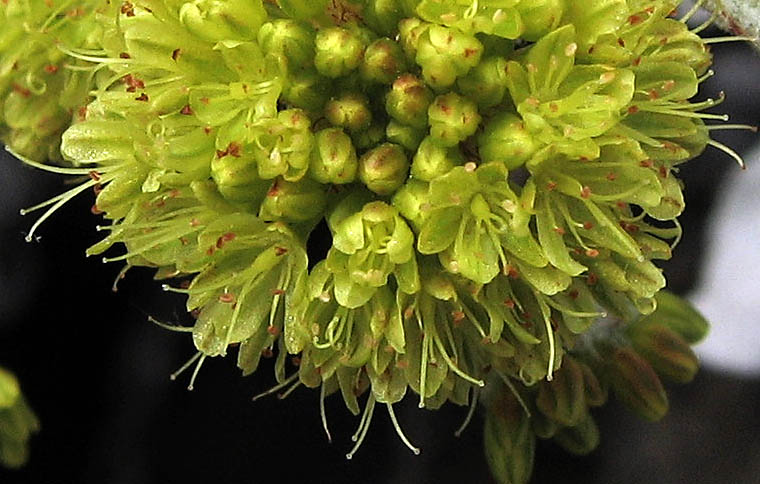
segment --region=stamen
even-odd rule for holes
[[[691,9],[680,19],[680,22],[685,23],[687,23],[690,18],[699,11],[700,7],[704,0],[697,0],[699,1],[695,2]]]
[[[471,421],[476,409],[480,390],[479,388],[473,388],[472,393],[473,393],[472,397],[470,401],[470,405],[466,416],[463,422],[458,429],[454,433],[455,437],[459,438],[467,427]]]
[[[709,145],[719,149],[727,154],[736,160],[742,170],[747,169],[743,159],[741,157],[737,152],[725,145],[717,141],[711,139],[706,143]]]
[[[705,127],[708,131],[723,130],[748,130],[754,132],[758,132],[758,127],[750,125],[742,124],[719,124],[717,125],[706,125]]]
[[[188,391],[193,391],[195,381],[199,373],[201,367],[207,356],[207,355],[203,354],[198,361],[198,363],[195,368],[190,380],[188,387],[187,386]]]
[[[707,45],[711,44],[727,42],[740,41],[757,42],[759,38],[750,36],[725,36],[721,37],[714,37],[710,38],[702,39],[702,43]]]
[[[332,443],[332,440],[328,425],[325,407],[326,386],[324,381],[321,386],[320,393],[320,398],[319,402],[321,421],[329,443]]]
[[[30,212],[46,206],[56,200],[59,200],[55,203],[41,216],[37,220],[32,226],[25,239],[28,243],[34,240],[34,233],[44,221],[52,215],[56,211],[70,200],[80,193],[85,191],[100,182],[94,180],[90,180],[49,200],[27,209],[23,209],[20,211],[21,215],[25,215]]]
[[[252,401],[256,401],[264,397],[275,393],[288,385],[298,378],[298,372],[296,372],[281,383],[274,386],[268,390],[257,395],[252,398]]]
[[[69,168],[47,165],[37,162],[26,157],[13,150],[12,148],[6,146],[5,150],[25,164],[38,169],[52,173],[68,175],[89,175],[93,171],[92,168]],[[110,167],[99,167],[98,170],[100,174],[108,172]]]
[[[277,396],[278,400],[283,400],[287,398],[292,392],[302,385],[302,383],[300,380],[295,382],[292,386],[282,393]]]
[[[124,265],[124,266],[118,273],[113,282],[111,289],[114,293],[118,292],[118,286],[119,282],[123,279],[128,271],[132,266],[132,265],[128,263]]]
[[[346,459],[351,460],[360,447],[365,438],[371,423],[375,405],[375,400],[374,395],[370,393],[365,408],[365,414],[362,418],[361,427],[360,426],[361,431],[356,439],[352,438],[356,443],[349,453],[346,454]]]
[[[202,356],[202,352],[199,351],[193,355],[187,362],[183,364],[180,368],[170,375],[170,380],[174,381],[177,377],[193,364],[196,360]]]
[[[458,367],[451,359],[446,351],[442,341],[439,336],[435,327],[435,322],[431,322],[430,329],[432,333],[433,339],[441,355],[451,370],[465,380],[478,386],[479,387],[484,387],[485,383],[483,380],[477,379],[469,375],[460,369]]]
[[[151,316],[148,316],[148,321],[164,329],[176,332],[193,332],[193,327],[189,326],[174,325],[162,322],[156,319]]]
[[[394,412],[392,404],[386,402],[387,409],[393,425],[396,432],[399,437],[406,446],[416,455],[420,455],[420,449],[412,444],[405,435],[402,430],[398,422]]]
[[[713,11],[709,18],[704,22],[698,26],[693,29],[691,29],[691,33],[698,34],[702,31],[708,27],[713,24],[718,17],[720,10],[717,6],[713,10]]]

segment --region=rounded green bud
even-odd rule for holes
[[[428,183],[417,179],[410,179],[393,195],[392,204],[399,212],[403,217],[411,223],[415,231],[419,233],[427,218],[429,204]]]
[[[564,0],[534,0],[530,2],[519,2],[515,7],[521,16],[523,31],[520,38],[530,42],[535,42],[556,28],[559,24],[563,16],[564,10]]]
[[[539,389],[535,404],[543,414],[562,425],[571,427],[577,425],[587,413],[587,407],[585,397],[584,376],[581,366],[570,357],[565,357],[562,361],[562,367],[554,373],[552,381],[542,381],[539,385]]]
[[[350,92],[328,101],[324,109],[324,114],[327,120],[334,126],[345,128],[347,131],[355,133],[367,129],[372,121],[372,114],[370,110],[368,98],[358,93],[350,93]]]
[[[363,20],[371,29],[388,37],[393,37],[397,32],[398,25],[404,14],[401,6],[397,0],[367,0],[362,11]]]
[[[366,185],[368,189],[380,195],[390,195],[403,185],[408,176],[409,162],[402,147],[392,143],[385,143],[365,153],[359,161],[359,179]]]
[[[483,132],[478,137],[478,147],[481,160],[485,162],[498,161],[504,163],[508,169],[516,168],[524,164],[538,148],[533,136],[529,133],[520,117],[511,113],[502,113],[489,120],[485,125]]]
[[[434,138],[428,135],[420,144],[413,158],[411,168],[411,175],[415,178],[426,181],[430,181],[449,172],[455,166],[464,164],[464,159],[459,150],[455,147],[449,147],[441,144]]]
[[[339,128],[327,128],[318,132],[315,137],[315,148],[312,154],[310,172],[312,177],[320,183],[345,184],[355,180],[358,167],[358,162],[356,153],[350,137]]]
[[[491,57],[484,60],[480,63],[465,76],[458,79],[457,83],[460,93],[476,101],[479,107],[484,108],[495,106],[502,102],[507,89],[507,84],[506,69],[507,61],[501,57]]]
[[[366,150],[377,146],[380,142],[384,140],[386,132],[386,127],[382,124],[378,122],[370,125],[368,129],[356,133],[352,133],[352,139],[357,150]]]
[[[321,112],[329,97],[329,87],[326,85],[324,77],[320,76],[315,70],[303,70],[289,75],[288,80],[285,84],[281,99],[290,107],[299,108],[311,113],[316,113]]]
[[[257,38],[259,44],[265,53],[282,56],[286,59],[289,70],[300,69],[311,64],[314,54],[315,31],[308,24],[290,19],[278,19],[271,22],[265,23],[259,30]]]
[[[179,11],[179,19],[189,32],[202,39],[212,42],[223,40],[248,40],[256,38],[256,34],[267,16],[261,0],[196,0],[183,4]]]
[[[662,377],[678,383],[687,383],[693,380],[699,368],[699,361],[688,343],[676,333],[663,325],[650,324],[639,328],[637,324],[633,324],[627,333],[636,351],[647,360],[658,374]]]
[[[395,120],[391,120],[386,127],[386,138],[392,142],[401,145],[406,149],[413,152],[417,149],[420,143],[425,136],[425,131],[421,129],[402,124]]]
[[[431,24],[424,22],[416,17],[412,17],[401,20],[398,25],[399,33],[399,41],[404,52],[410,61],[414,61],[417,53],[417,48],[420,37]]]
[[[391,89],[387,94],[385,106],[388,114],[400,123],[414,127],[423,128],[427,126],[428,118],[428,109],[433,99],[433,93],[420,79],[411,74],[403,74],[394,81]]]
[[[259,177],[255,159],[237,144],[231,143],[226,150],[219,150],[211,163],[211,176],[220,194],[229,201],[247,203],[251,202],[256,203],[260,202],[266,192],[269,182],[264,181]],[[102,206],[99,198],[98,207]]]
[[[479,63],[483,50],[483,46],[475,36],[464,33],[454,28],[450,28],[438,25],[431,25],[419,38],[415,60],[422,69],[423,77],[428,84],[435,89],[443,89],[454,84],[457,78],[464,75]]]
[[[314,64],[320,74],[332,78],[336,78],[347,75],[361,64],[365,46],[361,36],[350,30],[338,27],[333,27],[320,30],[316,35]]]
[[[642,417],[651,421],[656,421],[662,418],[667,412],[669,406],[667,396],[660,380],[650,364],[632,348],[623,347],[615,350],[609,357],[610,373],[610,384],[617,398]]]
[[[400,46],[395,42],[388,38],[380,38],[369,44],[364,54],[363,62],[360,67],[360,73],[365,81],[383,84],[390,84],[400,73],[404,71],[406,62]]]
[[[444,95],[439,95],[430,106],[428,110],[428,115],[430,127],[430,135],[444,146],[453,146],[475,133],[481,120],[474,102],[455,93],[449,93]]]
[[[266,221],[283,220],[289,222],[304,222],[322,216],[327,202],[327,196],[324,186],[308,178],[304,178],[297,182],[289,182],[279,177],[271,186],[261,206],[259,216]]]

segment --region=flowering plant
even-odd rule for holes
[[[123,249],[103,261],[125,263],[119,278],[134,266],[153,267],[165,290],[187,294],[187,309],[197,317],[192,328],[155,322],[174,331],[191,333],[197,352],[173,377],[195,364],[190,389],[205,359],[234,352],[243,375],[254,373],[261,359],[276,356],[274,393],[304,386],[320,390],[323,425],[328,430],[323,398],[339,392],[350,412],[362,415],[350,459],[366,437],[376,404],[384,404],[401,440],[415,453],[392,408],[410,392],[422,407],[434,409],[447,402],[470,406],[469,419],[480,400],[486,412],[484,443],[491,470],[500,483],[522,483],[530,478],[536,439],[552,439],[572,453],[590,453],[600,437],[589,409],[605,403],[609,391],[645,418],[656,421],[668,411],[662,379],[688,383],[699,367],[691,346],[705,336],[708,324],[685,302],[663,290],[666,281],[653,261],[668,259],[681,234],[677,219],[685,207],[677,168],[712,144],[742,162],[734,152],[711,138],[706,120],[726,120],[725,116],[701,112],[721,100],[690,101],[710,72],[709,42],[685,24],[695,9],[679,19],[671,17],[679,2],[664,0],[277,0],[137,0],[118,3],[102,0],[3,0],[0,7],[0,138],[19,159],[41,169],[85,178],[80,185],[22,212],[48,208],[27,234],[30,241],[41,223],[69,199],[92,188],[97,195],[92,210],[105,216],[107,237],[87,250],[90,256]],[[314,234],[331,238],[330,248],[321,260],[309,251]],[[298,356],[297,371],[286,375],[287,355]]]

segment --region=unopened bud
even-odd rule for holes
[[[473,102],[454,93],[449,93],[437,97],[428,109],[428,113],[430,128],[430,135],[444,146],[453,146],[475,133],[481,119],[476,106]]]
[[[397,43],[388,38],[380,38],[369,44],[365,52],[363,61],[360,67],[360,72],[364,80],[371,82],[382,84],[390,84],[399,74],[405,70],[405,60],[403,52]]]
[[[363,154],[359,162],[359,178],[370,190],[380,195],[390,195],[403,185],[408,176],[409,162],[402,148],[398,145],[390,143],[385,143]]]
[[[262,25],[258,33],[258,42],[265,53],[281,55],[286,59],[290,72],[311,64],[314,54],[315,31],[308,24],[290,19],[278,19]]]
[[[289,222],[303,222],[321,216],[326,205],[327,197],[324,186],[308,178],[304,178],[298,182],[293,183],[280,179],[275,180],[261,206],[260,217],[266,221],[283,220]]]
[[[397,208],[402,216],[411,223],[418,233],[427,218],[428,212],[425,207],[428,203],[428,183],[418,180],[410,179],[395,193],[392,199],[392,205]]]
[[[256,34],[267,16],[261,0],[195,0],[182,5],[179,11],[179,18],[183,25],[193,34],[202,39],[212,42],[224,40],[250,40],[256,38]]]
[[[333,27],[320,30],[316,36],[315,46],[316,50],[314,63],[320,74],[332,78],[337,78],[346,75],[359,66],[362,60],[365,45],[360,35],[350,30],[338,27]]]
[[[478,148],[480,156],[483,162],[500,161],[509,169],[514,169],[524,164],[537,149],[536,143],[519,116],[509,113],[502,113],[492,118],[486,123],[483,131],[478,137]]]
[[[363,95],[356,93],[346,93],[337,98],[329,100],[325,107],[324,112],[325,116],[330,123],[335,126],[345,128],[347,131],[355,133],[367,129],[372,121],[372,115],[369,106],[368,99]]]
[[[416,178],[421,180],[428,181],[432,180],[449,172],[453,167],[464,163],[464,159],[457,147],[447,147],[438,142],[435,137],[427,136],[420,144],[413,158],[411,169],[411,175]]]
[[[465,76],[459,78],[457,84],[461,93],[476,101],[479,107],[484,108],[495,106],[502,102],[507,89],[506,70],[506,60],[501,57],[490,57],[482,61]]]
[[[650,364],[639,355],[633,348],[623,347],[615,350],[610,356],[610,384],[617,398],[642,417],[651,421],[659,420],[666,414],[669,406],[667,396],[660,380]]]
[[[400,145],[412,152],[416,151],[420,143],[425,136],[425,131],[406,125],[400,123],[395,120],[391,120],[386,127],[386,136],[389,141]]]
[[[339,128],[328,128],[318,132],[315,138],[316,142],[311,161],[311,176],[321,183],[345,184],[354,181],[358,167],[357,156],[350,137]]]
[[[435,89],[443,89],[455,83],[457,77],[465,75],[472,68],[479,64],[483,50],[483,46],[476,37],[462,32],[456,29],[437,25],[432,25],[423,32],[418,41],[415,61],[422,69],[423,76],[427,83]]]
[[[576,426],[562,429],[553,437],[554,441],[569,452],[578,455],[586,455],[593,451],[598,445],[600,440],[599,430],[592,416],[587,412],[584,419]]]
[[[391,117],[403,124],[419,128],[423,128],[427,126],[428,118],[428,109],[433,99],[433,93],[420,79],[411,74],[404,74],[395,80],[386,98],[386,110]]]
[[[681,383],[687,383],[694,379],[699,367],[699,362],[695,354],[687,342],[676,333],[663,325],[646,325],[640,328],[634,323],[628,332],[631,342],[638,353],[646,359],[660,376],[674,382]]]
[[[579,364],[570,357],[565,357],[559,370],[554,373],[552,381],[545,381],[541,382],[536,400],[537,407],[547,416],[565,426],[574,426],[580,421],[586,410],[583,373]]]

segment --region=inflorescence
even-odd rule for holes
[[[685,208],[678,167],[712,144],[743,163],[736,153],[710,138],[709,120],[726,121],[726,116],[702,112],[724,98],[692,102],[701,82],[711,75],[709,43],[685,23],[695,10],[675,19],[676,1],[660,0],[192,0],[56,0],[3,0],[0,4],[0,137],[21,160],[49,171],[87,177],[81,185],[23,212],[47,208],[29,233],[70,198],[93,188],[97,196],[93,211],[106,217],[105,238],[87,251],[92,255],[123,248],[103,260],[134,266],[154,267],[166,290],[187,294],[187,308],[197,319],[192,328],[160,324],[191,335],[198,353],[180,369],[194,368],[191,389],[204,359],[234,351],[243,374],[254,373],[262,358],[276,357],[276,385],[268,394],[300,387],[320,388],[320,407],[326,432],[324,397],[339,392],[351,413],[362,416],[350,459],[367,433],[376,403],[384,404],[402,441],[418,452],[401,430],[392,407],[411,391],[421,407],[434,409],[447,402],[474,407],[479,398],[487,410],[485,445],[492,470],[500,482],[519,483],[529,479],[536,438],[551,438],[572,452],[589,453],[600,438],[589,409],[606,402],[608,389],[646,418],[656,421],[668,410],[660,378],[688,382],[698,369],[691,346],[705,335],[706,323],[684,303],[664,291],[665,279],[654,261],[668,259],[681,234],[677,218]],[[323,260],[308,260],[309,235],[326,223],[332,241]],[[287,355],[298,356],[295,373],[287,375]]]

